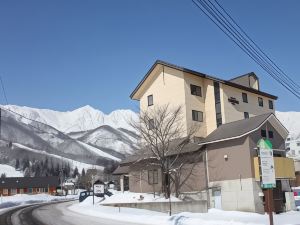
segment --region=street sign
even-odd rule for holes
[[[261,139],[258,144],[258,146],[260,150],[260,156],[261,174],[262,178],[261,183],[262,188],[268,189],[271,188],[275,188],[276,186],[275,171],[273,154],[272,145],[272,143],[268,140]]]
[[[104,192],[104,184],[94,184],[94,193],[97,194],[103,194]]]

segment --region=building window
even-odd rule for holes
[[[274,136],[273,131],[268,131],[268,138],[273,138]]]
[[[242,93],[242,96],[243,102],[248,103],[247,93],[246,95],[246,93]]]
[[[266,137],[266,130],[261,130],[261,137]]]
[[[148,170],[148,182],[150,185],[154,184],[158,184],[158,170],[156,169],[152,170]]]
[[[154,120],[153,119],[149,119],[148,123],[149,123],[148,127],[149,125],[149,130],[153,130],[155,128],[154,124]]]
[[[286,141],[290,141],[291,139],[292,138],[287,138]]]
[[[244,117],[245,119],[249,119],[249,113],[248,112],[244,112]]]
[[[17,189],[13,189],[15,188],[11,189],[11,195],[13,195],[17,194]]]
[[[8,195],[8,189],[3,189],[3,195]]]
[[[192,110],[192,120],[194,121],[203,122],[203,112],[194,110]]]
[[[202,93],[201,88],[202,87],[191,84],[190,87],[192,96],[193,95],[194,95],[202,97]]]
[[[214,88],[215,102],[216,118],[216,123],[218,128],[221,124],[222,126],[222,116],[221,109],[220,92],[220,84],[218,82],[214,82]]]
[[[261,107],[263,107],[263,99],[260,97],[258,97],[258,105]]]
[[[288,147],[290,146],[290,143],[287,143],[285,144],[287,148]]]
[[[48,193],[48,188],[43,189],[46,190],[43,192]]]
[[[33,191],[32,187],[31,189],[30,187],[28,190],[28,193],[32,193]]]
[[[147,97],[148,101],[148,106],[152,106],[153,104],[153,95],[150,95]]]
[[[297,142],[297,146],[300,146],[300,142]]]
[[[295,155],[295,150],[291,150],[291,154],[294,155]]]
[[[272,100],[267,101],[269,102],[269,109],[274,109],[273,102]]]

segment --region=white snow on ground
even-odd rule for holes
[[[157,224],[161,225],[168,224],[168,217],[163,213],[146,210],[140,210],[129,208],[120,208],[114,207],[103,206],[99,205],[99,201],[103,198],[95,198],[95,206],[92,205],[93,199],[92,197],[88,197],[85,201],[81,203],[77,203],[69,207],[69,210],[86,215],[91,216],[98,217],[106,219],[110,219],[124,222],[125,225],[127,221],[139,224]]]
[[[15,168],[11,166],[3,164],[0,164],[0,175],[4,173],[5,175],[6,173],[6,177],[23,177],[23,173],[20,171],[15,170]]]
[[[164,213],[156,212],[148,210],[142,210],[142,209],[110,207],[101,205],[105,203],[135,202],[137,201],[134,193],[125,193],[122,198],[121,193],[116,192],[115,197],[111,197],[106,200],[99,198],[95,198],[95,205],[92,204],[94,198],[88,197],[83,203],[76,203],[69,207],[69,210],[86,215],[101,218],[121,221],[125,224],[130,222],[139,224],[143,224],[175,225],[217,225],[268,225],[269,223],[267,214],[263,215],[262,214],[232,211],[225,211],[214,209],[210,209],[208,213],[188,213],[188,212],[176,214],[171,217]],[[293,211],[290,212],[274,215],[274,225],[295,225],[300,224],[300,212]],[[154,201],[150,194],[144,194],[144,201]],[[137,193],[136,196],[141,195]]]
[[[55,196],[47,194],[34,194],[30,195],[26,194],[16,194],[18,195],[8,196],[4,196],[0,197],[0,209],[21,205],[37,203],[45,202],[56,201],[71,199],[77,199],[78,195],[57,196]]]
[[[160,196],[156,195],[155,198],[153,194],[141,193],[135,193],[126,191],[124,193],[116,191],[113,191],[113,195],[110,197],[106,197],[106,199],[105,200],[101,202],[101,204],[105,204],[122,203],[129,203],[148,202],[164,202],[169,201],[169,200],[162,196]],[[176,201],[182,201],[177,198],[173,197],[171,197],[171,201],[175,202]]]
[[[28,147],[18,143],[13,143],[13,146],[15,146],[19,148],[41,154],[47,155],[51,157],[57,158],[62,160],[65,161],[69,162],[72,167],[73,165],[73,168],[77,167],[79,171],[82,171],[83,167],[86,170],[90,168],[95,168],[103,171],[104,167],[96,165],[88,164],[77,161],[67,158],[53,154],[51,154],[47,152],[42,150],[38,150],[31,148]]]

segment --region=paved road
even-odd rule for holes
[[[67,209],[69,205],[73,204],[73,202],[66,202],[60,203],[42,204],[27,206],[18,207],[8,211],[0,215],[0,225],[125,225],[124,222],[122,222],[99,218],[86,216],[84,215],[78,214]],[[138,225],[139,224],[129,223],[126,222],[126,225]]]

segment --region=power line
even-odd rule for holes
[[[198,1],[201,5],[212,17],[208,17],[217,25],[214,20],[216,20],[226,31],[222,29],[221,29],[225,34],[231,38],[232,37],[235,39],[235,43],[250,57],[267,72],[277,81],[297,97],[300,98],[300,92],[289,86],[290,85],[285,82],[287,81],[282,80],[281,75],[276,74],[272,65],[268,64],[268,62],[257,52],[255,48],[249,44],[249,43],[228,21],[226,17],[225,18],[223,14],[219,13],[221,12],[208,0],[217,11],[217,12],[206,2],[202,0],[198,0]],[[238,43],[236,43],[237,40]]]
[[[225,34],[243,51],[262,68],[274,79],[300,100],[300,95],[299,86],[281,69],[276,65],[250,37],[246,33],[217,1],[215,0],[220,9],[209,0],[208,1],[202,0],[192,0],[193,3]],[[223,15],[222,10],[227,16]],[[240,33],[241,30],[243,34]],[[234,24],[233,26],[232,21]]]

